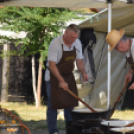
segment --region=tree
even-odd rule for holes
[[[39,107],[40,101],[40,92],[42,75],[41,70],[42,72],[43,61],[46,60],[49,45],[51,40],[61,34],[61,30],[65,27],[65,22],[72,19],[79,19],[82,17],[77,17],[76,13],[69,10],[70,9],[56,8],[47,8],[33,7],[35,8],[29,7],[5,7],[0,10],[0,22],[2,26],[0,29],[9,31],[13,31],[17,33],[21,31],[25,31],[26,33],[26,37],[24,38],[13,38],[0,35],[1,41],[1,46],[5,43],[12,43],[16,45],[14,46],[17,46],[21,44],[20,50],[18,51],[12,50],[14,51],[3,52],[3,55],[8,56],[17,55],[26,57],[32,55],[32,63],[33,71],[32,69],[33,79],[33,86],[34,96],[36,104],[36,107]],[[38,76],[38,88],[36,92],[36,86],[35,82],[36,80],[35,76],[34,61],[34,55],[36,54],[38,53],[40,54],[39,65],[39,73],[37,73],[41,76]]]

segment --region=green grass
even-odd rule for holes
[[[134,120],[134,110],[126,109],[127,110],[116,111],[118,110],[115,111],[112,117],[112,118],[116,119],[127,120]]]
[[[1,107],[6,109],[10,111],[11,111],[11,113],[19,117],[19,118],[22,122],[25,125],[31,130],[43,129],[47,129],[46,120],[46,106],[41,106],[41,107],[37,109],[35,106],[36,105],[28,105],[24,103],[4,103],[2,104],[1,102]],[[64,119],[63,115],[59,114],[61,115],[58,115],[58,121],[57,123],[58,129],[63,129],[61,130],[65,129],[65,126]]]
[[[13,114],[19,117],[23,124],[24,124],[31,130],[38,130],[40,129],[47,130],[46,119],[46,107],[45,105],[41,106],[38,110],[35,106],[36,105],[29,105],[25,103],[4,103],[2,104],[1,102],[1,107],[4,108],[5,108],[11,111],[12,113]],[[133,110],[125,109],[127,110],[118,111],[116,110],[113,115],[112,117],[113,119],[130,120],[134,120],[134,110]],[[58,125],[58,129],[64,130],[65,128],[65,124],[63,114],[59,114],[58,116],[58,120],[57,125]]]

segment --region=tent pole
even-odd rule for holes
[[[110,98],[111,84],[111,53],[112,52],[108,51],[108,77],[107,75],[108,79],[107,83],[108,81],[107,86],[107,109],[110,109]],[[112,11],[112,4],[109,0],[108,5],[108,32],[112,31],[111,30],[111,25]],[[108,48],[109,50],[109,46],[108,44]]]

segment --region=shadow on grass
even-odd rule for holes
[[[45,120],[34,120],[26,121],[22,119],[21,118],[17,112],[13,110],[10,110],[10,112],[14,115],[15,115],[21,120],[22,124],[23,124],[31,130],[29,131],[34,131],[43,130],[41,131],[45,130],[49,130],[47,128],[47,121]],[[58,120],[57,121],[57,128],[60,130],[65,130],[65,121],[62,119]]]

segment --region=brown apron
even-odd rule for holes
[[[70,95],[68,92],[61,88],[59,88],[59,83],[57,79],[51,72],[50,70],[50,74],[51,90],[51,98],[52,108],[55,109],[61,109],[72,108],[79,105],[78,104],[78,103],[77,99]],[[74,46],[74,50],[70,51],[64,51],[63,48],[63,43],[62,45],[62,51],[63,51],[61,60],[60,61],[57,65],[57,67],[61,75],[68,84],[69,90],[70,90],[77,95],[78,95],[77,90],[76,84],[73,73],[74,66],[74,62],[76,58],[76,50]]]
[[[134,64],[131,52],[130,50],[130,57],[127,58],[126,56],[126,61],[127,59],[126,63],[127,61],[130,65],[133,71],[134,71]]]

